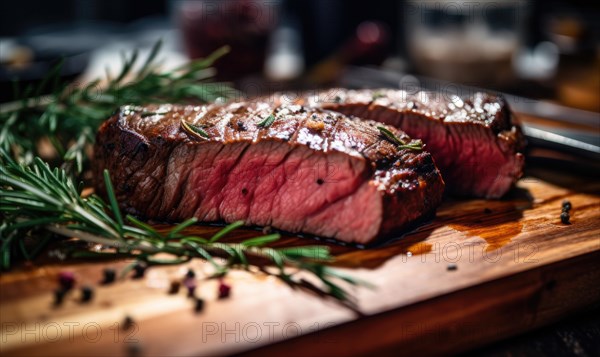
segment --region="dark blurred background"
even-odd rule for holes
[[[90,78],[102,74],[106,61],[118,68],[119,51],[148,47],[159,38],[166,39],[167,62],[178,63],[190,57],[202,57],[224,44],[232,45],[232,52],[218,64],[219,76],[243,86],[244,81],[267,81],[301,88],[337,84],[349,66],[372,66],[403,75],[414,75],[499,90],[531,98],[545,99],[591,111],[600,111],[600,6],[598,2],[553,0],[549,1],[418,1],[271,0],[182,1],[178,0],[54,0],[2,1],[0,28],[0,48],[2,100],[9,99],[8,83],[14,78],[35,82],[47,72],[51,63],[61,56],[67,56],[65,76]]]

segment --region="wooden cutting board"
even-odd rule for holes
[[[143,280],[124,280],[108,286],[98,286],[103,267],[123,268],[127,261],[50,263],[4,273],[0,278],[1,348],[3,356],[128,355],[206,355],[242,353],[253,355],[275,354],[298,355],[308,352],[319,355],[383,353],[406,354],[442,354],[463,351],[543,325],[600,301],[600,182],[538,169],[531,171],[505,199],[495,201],[446,199],[434,220],[400,239],[385,246],[364,250],[331,245],[340,269],[374,284],[375,289],[351,289],[359,307],[355,310],[307,291],[293,289],[272,277],[240,271],[234,272],[225,279],[232,287],[231,298],[217,300],[217,281],[200,282],[197,293],[207,301],[203,313],[194,313],[193,304],[182,291],[175,296],[166,294],[171,279],[180,278],[190,266],[201,276],[210,267],[199,260],[184,266],[150,268]],[[95,285],[95,299],[86,305],[78,302],[78,290],[68,296],[62,307],[51,307],[58,272],[65,269],[74,271],[80,284]],[[561,224],[560,217],[562,199],[569,199],[573,206],[570,225]],[[312,240],[289,237],[277,245],[315,244]],[[125,316],[133,317],[134,326],[125,330],[123,324]],[[256,231],[239,231],[234,239],[255,235]],[[207,233],[215,228],[196,227],[194,232]],[[457,270],[449,270],[449,264],[455,264]]]

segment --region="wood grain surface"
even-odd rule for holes
[[[517,188],[502,200],[466,200],[447,198],[433,221],[389,244],[364,250],[329,244],[337,258],[335,265],[342,270],[372,283],[376,287],[351,289],[358,308],[352,309],[306,290],[293,289],[273,277],[237,270],[224,279],[232,288],[231,298],[217,300],[217,280],[201,280],[211,267],[200,261],[178,266],[150,268],[143,280],[126,279],[104,287],[98,284],[104,267],[122,268],[128,261],[60,261],[46,257],[34,265],[16,269],[0,277],[1,352],[5,356],[157,355],[168,356],[246,353],[252,355],[299,355],[307,352],[334,355],[378,353],[401,354],[443,354],[463,351],[546,324],[600,301],[600,182],[569,175],[563,172],[535,169],[519,182]],[[95,297],[90,303],[81,303],[76,288],[59,308],[52,305],[57,276],[62,269],[75,272],[79,285],[95,285]],[[207,301],[204,312],[194,313],[192,301],[182,291],[176,295],[167,295],[170,280],[181,278],[190,266],[198,273],[199,284],[197,293]],[[561,224],[560,217],[562,199],[569,199],[573,206],[570,225]],[[313,240],[287,236],[276,245],[315,244]],[[244,230],[231,239],[239,239],[256,234],[254,230]],[[194,227],[196,233],[208,233],[216,228]],[[125,330],[125,316],[133,317],[134,325]],[[455,264],[456,270],[449,269],[449,264]]]

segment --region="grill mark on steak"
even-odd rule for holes
[[[193,106],[170,106],[125,107],[101,126],[95,149],[94,171],[98,174],[105,168],[109,169],[123,210],[147,219],[174,222],[194,216],[204,221],[227,221],[242,220],[251,225],[270,225],[286,231],[307,233],[362,244],[399,233],[417,219],[430,215],[441,201],[443,182],[428,153],[398,148],[380,135],[375,123],[348,118],[341,114],[293,105],[277,106],[266,103],[234,103],[225,105]],[[197,138],[181,129],[180,122],[182,118],[193,125],[201,125],[210,138]],[[257,127],[258,123],[272,113],[277,118],[268,128]],[[98,175],[97,192],[103,194],[102,176]],[[159,116],[142,116],[143,111],[166,113]],[[409,141],[405,134],[389,126],[397,135]]]

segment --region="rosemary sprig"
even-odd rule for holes
[[[266,128],[270,127],[274,122],[276,119],[276,117],[272,114],[271,114],[257,124],[257,126],[261,127]]]
[[[216,275],[223,275],[233,268],[249,268],[251,256],[258,256],[266,259],[277,267],[277,273],[270,272],[263,267],[263,271],[269,272],[289,284],[301,286],[307,283],[294,272],[302,271],[312,274],[321,282],[320,290],[346,303],[350,296],[338,282],[343,281],[352,285],[365,284],[322,264],[333,259],[326,246],[306,246],[290,248],[273,248],[266,246],[280,238],[278,233],[248,239],[239,243],[224,243],[221,238],[241,226],[242,222],[234,222],[209,238],[186,235],[184,229],[197,222],[194,217],[176,226],[166,233],[160,233],[152,227],[130,216],[124,217],[120,213],[109,174],[105,170],[104,177],[109,204],[94,194],[84,198],[64,169],[56,168],[51,170],[48,164],[36,157],[30,165],[17,164],[4,150],[0,149],[0,206],[4,216],[0,228],[1,240],[0,255],[3,268],[9,268],[13,260],[13,253],[20,249],[28,259],[37,252],[30,252],[23,243],[25,235],[33,229],[40,229],[89,242],[115,248],[115,251],[95,254],[131,257],[152,264],[178,264],[198,257],[214,265]],[[39,251],[41,242],[47,243],[49,238],[37,235],[30,235],[30,239],[37,239],[34,250]],[[156,255],[167,253],[175,258],[165,260]],[[79,252],[88,256],[93,252]],[[225,256],[225,261],[217,258]]]
[[[211,136],[205,131],[199,126],[189,123],[183,119],[181,119],[180,124],[182,129],[194,137],[203,139],[207,139]]]
[[[382,126],[377,126],[377,128],[380,132],[386,139],[396,145],[400,149],[409,149],[419,151],[423,149],[423,144],[421,140],[413,140],[409,143],[405,142],[388,129]]]
[[[225,83],[215,83],[209,82],[215,73],[211,67],[214,61],[228,52],[228,47],[222,48],[206,58],[191,62],[172,71],[160,71],[157,59],[162,44],[159,40],[155,45],[146,59],[142,62],[137,51],[124,60],[123,69],[114,78],[109,72],[104,79],[97,79],[84,86],[74,86],[60,80],[61,63],[52,70],[37,88],[28,87],[21,91],[15,84],[14,102],[0,105],[0,147],[20,162],[31,163],[35,156],[40,156],[39,143],[44,140],[51,143],[60,159],[54,162],[60,164],[71,172],[79,175],[83,171],[87,158],[85,151],[93,141],[95,133],[101,122],[110,116],[119,106],[127,104],[140,105],[151,103],[174,103],[186,101],[211,102],[221,97],[228,98],[238,93]],[[46,90],[51,90],[51,95],[39,96]],[[142,67],[134,73],[134,69],[139,62]]]

